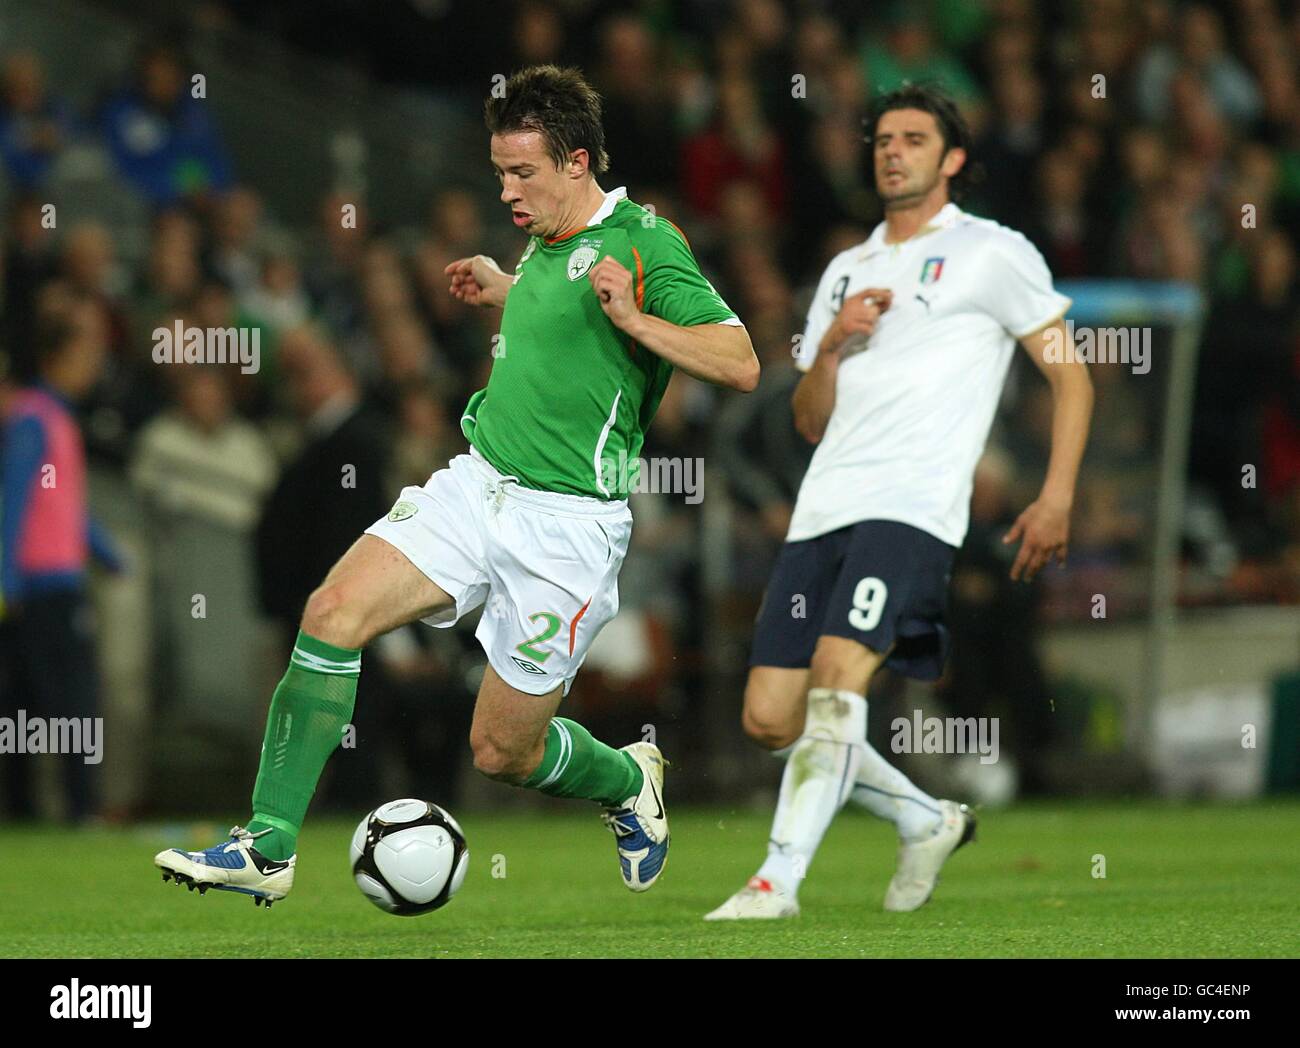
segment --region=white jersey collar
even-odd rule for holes
[[[863,246],[863,252],[860,257],[864,258],[888,247],[898,247],[928,233],[941,229],[951,228],[964,213],[955,202],[948,202],[934,215],[931,220],[907,241],[903,241],[896,244],[887,244],[885,240],[887,224],[883,221],[879,223]]]
[[[626,187],[618,187],[604,194],[604,199],[601,205],[586,222],[587,227],[594,226],[599,224],[611,214],[618,201],[627,197]]]

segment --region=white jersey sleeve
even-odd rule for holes
[[[1064,316],[1073,301],[1053,288],[1051,273],[1039,250],[1023,234],[1001,227],[997,235],[989,238],[989,253],[987,277],[982,283],[984,309],[1014,338],[1019,339],[1037,331]]]

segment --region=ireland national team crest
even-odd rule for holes
[[[598,253],[596,248],[589,246],[582,246],[573,251],[568,260],[567,267],[567,276],[570,281],[575,281],[582,277],[590,269],[597,259]]]
[[[926,259],[921,272],[920,281],[921,285],[928,285],[937,282],[940,278],[945,260],[941,257]]]
[[[395,503],[387,518],[391,522],[399,522],[415,515],[418,509],[416,505],[408,501],[403,500]]]

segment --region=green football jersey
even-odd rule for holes
[[[683,327],[736,321],[736,316],[702,274],[684,237],[675,226],[615,192],[609,195],[596,223],[552,240],[532,236],[516,269],[516,279],[506,301],[488,385],[471,397],[460,424],[466,437],[499,472],[516,476],[523,487],[607,499],[625,498],[635,482],[638,458],[646,431],[668,384],[673,366],[620,331],[604,313],[586,274],[601,258],[612,256],[632,273],[637,305],[644,312]]]

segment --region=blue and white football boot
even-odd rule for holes
[[[656,744],[642,741],[623,747],[623,751],[629,753],[643,771],[643,783],[639,794],[629,797],[620,808],[607,808],[602,818],[617,838],[617,849],[623,880],[627,887],[634,892],[643,892],[650,888],[662,873],[669,849],[669,828],[662,799],[665,762]]]
[[[296,854],[285,860],[272,860],[258,852],[253,842],[270,829],[254,834],[238,826],[231,828],[228,840],[203,851],[189,852],[175,848],[164,850],[155,857],[154,864],[161,869],[164,882],[174,879],[176,883],[205,895],[209,888],[242,893],[253,897],[255,905],[265,904],[268,910],[273,902],[284,898],[292,888],[296,863]]]

